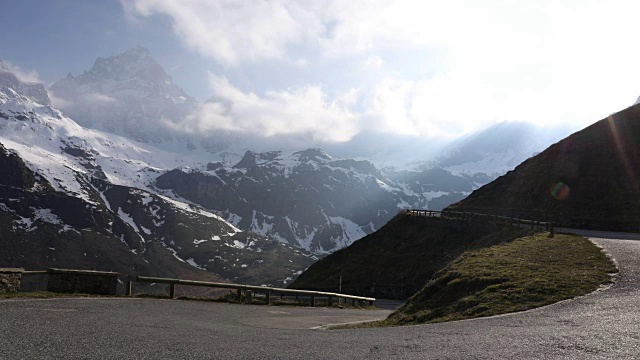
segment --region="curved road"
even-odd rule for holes
[[[97,359],[117,358],[132,359],[144,358],[151,359],[259,359],[266,358],[289,359],[317,358],[328,359],[489,359],[504,358],[565,359],[640,358],[640,240],[639,234],[587,233],[576,230],[598,244],[616,259],[621,271],[614,285],[606,290],[530,311],[480,319],[408,327],[344,330],[317,330],[310,327],[344,320],[355,321],[386,314],[367,311],[233,305],[212,303],[134,299],[74,299],[7,301],[0,302],[0,359],[47,359],[70,358]]]

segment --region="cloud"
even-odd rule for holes
[[[426,136],[458,136],[504,120],[522,120],[540,124],[570,123],[582,127],[632,103],[640,93],[640,49],[636,45],[635,15],[640,12],[640,3],[633,1],[567,1],[543,0],[525,3],[498,0],[481,2],[460,0],[440,1],[339,0],[291,1],[121,0],[127,14],[138,19],[166,15],[178,37],[191,49],[223,65],[227,72],[279,62],[303,65],[300,71],[329,71],[321,77],[344,80],[310,85],[293,76],[288,79],[293,86],[275,89],[268,84],[250,84],[268,90],[245,93],[228,81],[233,76],[213,78],[215,96],[221,100],[209,106],[212,114],[203,114],[198,126],[240,129],[267,134],[314,133],[315,138],[340,140],[364,130],[370,130]],[[349,102],[340,94],[351,93]],[[326,126],[338,130],[335,135]]]
[[[55,106],[55,107],[63,110],[73,106],[74,104],[73,102],[68,99],[66,99],[56,96],[54,92],[53,91],[49,89],[47,92],[53,106]]]
[[[111,104],[116,103],[119,101],[117,99],[104,94],[96,93],[90,93],[83,96],[87,102],[91,103],[104,104]]]
[[[290,44],[299,42],[322,30],[322,25],[310,10],[292,1],[264,1],[258,0],[228,1],[184,0],[179,1],[165,0],[121,0],[125,11],[131,17],[148,17],[154,15],[165,15],[171,18],[174,31],[190,48],[223,64],[233,66],[246,61],[257,61],[267,59],[283,59]]]
[[[238,66],[243,63],[274,59],[298,62],[306,60],[296,58],[295,54],[302,48],[319,48],[323,55],[331,56],[366,52],[373,49],[417,47],[442,41],[444,33],[458,37],[463,36],[455,20],[473,21],[473,14],[464,15],[464,6],[459,1],[437,2],[362,0],[345,1],[337,0],[301,1],[279,0],[267,1],[259,0],[223,1],[189,0],[120,0],[128,18],[135,21],[157,15],[169,17],[175,33],[185,44],[195,51],[228,66]]]
[[[388,77],[378,82],[374,89],[354,88],[330,96],[324,89],[318,86],[307,86],[285,90],[268,90],[263,95],[243,91],[229,82],[228,78],[210,73],[209,78],[213,98],[200,106],[196,112],[179,124],[168,124],[179,130],[200,134],[212,134],[222,130],[265,137],[288,137],[307,140],[306,146],[317,146],[328,143],[348,142],[355,136],[362,133],[383,133],[402,136],[415,136],[451,138],[474,130],[467,125],[466,117],[461,116],[459,121],[449,120],[450,111],[457,115],[455,108],[466,112],[464,105],[451,109],[438,98],[439,85],[431,82],[420,83]],[[425,98],[434,98],[429,103],[421,102]]]
[[[373,72],[381,69],[384,63],[384,60],[379,56],[375,55],[371,55],[364,61],[363,68],[367,71]]]
[[[42,83],[36,70],[26,71],[15,65],[9,62],[4,60],[0,60],[0,69],[11,73],[15,75],[21,82],[28,83]]]
[[[349,92],[340,99],[329,100],[322,88],[315,86],[310,86],[283,91],[267,91],[263,97],[251,92],[244,92],[231,84],[225,77],[209,74],[211,86],[214,97],[209,101],[203,104],[197,112],[189,117],[179,126],[191,132],[205,133],[220,130],[246,133],[265,137],[292,136],[304,137],[314,142],[336,142],[347,141],[358,132],[358,116],[347,108],[353,97]]]
[[[57,108],[68,111],[79,105],[85,104],[89,104],[90,107],[97,109],[102,109],[106,106],[114,104],[119,102],[119,100],[104,94],[96,93],[90,93],[79,95],[77,96],[80,101],[76,102],[72,100],[76,96],[57,97],[55,91],[49,90],[47,91],[52,104]]]

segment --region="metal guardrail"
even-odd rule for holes
[[[431,217],[441,217],[442,211],[428,210],[409,209],[405,210],[409,213],[420,216]]]
[[[33,271],[24,271],[23,270],[22,275],[45,275],[49,273],[48,270],[35,270]]]
[[[250,302],[253,293],[264,293],[267,305],[271,304],[271,293],[302,295],[306,295],[310,297],[311,306],[316,306],[315,297],[326,297],[329,306],[333,306],[333,298],[344,299],[351,299],[354,306],[357,301],[369,303],[367,304],[371,306],[375,300],[375,298],[357,296],[337,293],[305,290],[278,288],[260,286],[244,285],[188,280],[152,277],[136,276],[127,280],[126,287],[126,296],[132,296],[132,286],[133,282],[159,283],[165,283],[170,285],[169,290],[169,298],[175,298],[175,285],[196,286],[218,288],[236,289],[237,293],[238,303],[242,300],[244,293],[245,302]]]
[[[547,222],[503,216],[480,213],[459,211],[441,211],[414,209],[406,209],[407,213],[419,216],[453,219],[450,215],[459,216],[463,219],[476,220],[480,220],[488,222],[506,223],[512,226],[521,227],[531,227],[531,229],[544,229],[551,232],[552,236],[554,233],[554,223],[549,221]]]

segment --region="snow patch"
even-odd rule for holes
[[[146,242],[144,238],[140,235],[140,230],[131,216],[130,216],[123,211],[122,208],[118,208],[118,215],[122,220],[128,224],[133,228],[140,238],[142,243]]]
[[[202,270],[206,270],[207,269],[202,266],[198,265],[194,260],[193,258],[188,258],[185,262],[194,267]]]

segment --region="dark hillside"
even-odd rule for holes
[[[436,218],[426,218],[402,213],[397,215],[378,231],[355,242],[350,246],[334,253],[315,263],[292,283],[289,287],[303,289],[320,289],[338,292],[341,274],[342,276],[342,292],[386,298],[407,298],[424,286],[436,272],[468,249],[478,248],[512,240],[527,231],[513,228],[497,228],[479,223],[463,226],[459,223],[448,223]]]
[[[543,220],[550,219],[564,226],[590,229],[640,232],[640,105],[635,105],[598,122],[562,140],[536,156],[525,161],[512,171],[475,191],[469,197],[447,208],[453,210],[469,210]]]

